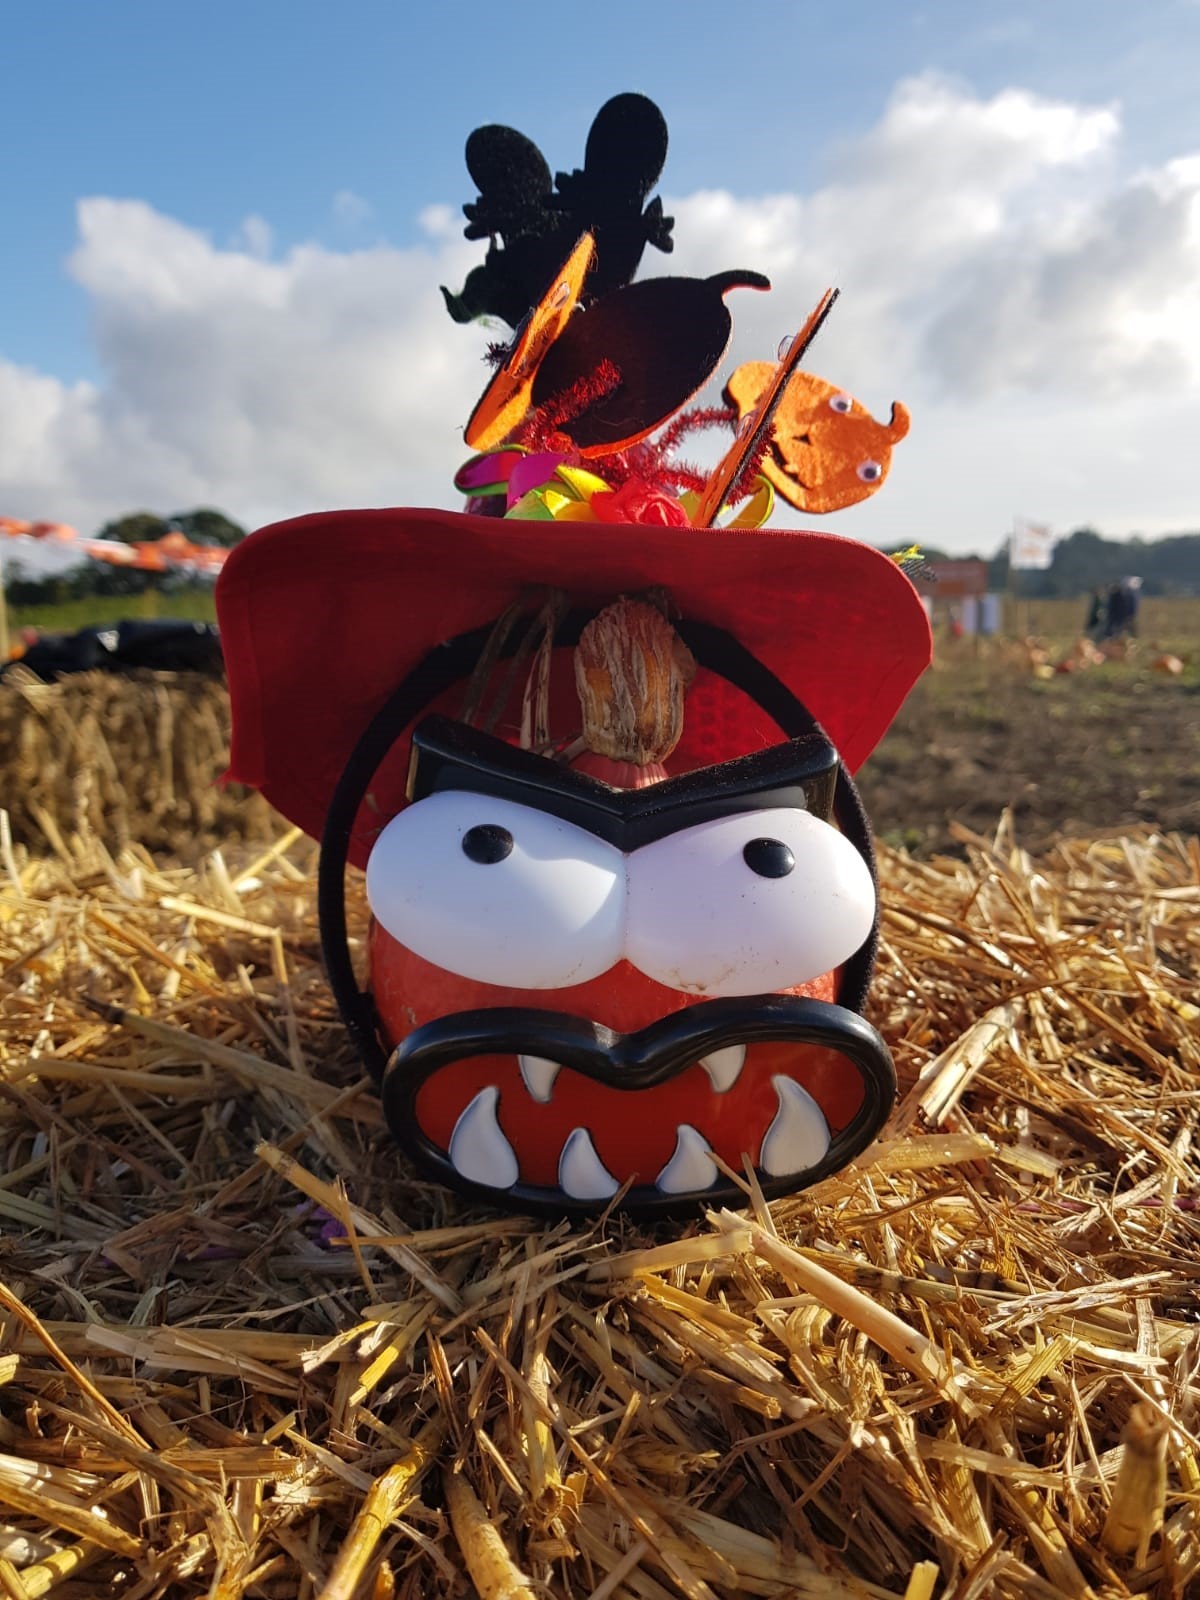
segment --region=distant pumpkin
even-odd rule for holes
[[[855,504],[875,493],[887,477],[893,447],[909,432],[910,414],[904,405],[894,402],[889,423],[878,423],[854,397],[813,374],[799,371],[791,380],[776,411],[770,443],[760,468],[777,492],[797,508],[812,513],[826,513]],[[739,421],[754,410],[775,369],[770,362],[745,363],[733,373],[725,391],[728,401],[737,408]]]

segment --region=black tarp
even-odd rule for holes
[[[137,670],[221,672],[224,668],[217,626],[213,623],[183,621],[172,619],[142,619],[85,628],[71,634],[45,635],[36,640],[12,666],[23,666],[48,683],[65,674],[99,670],[121,673]]]

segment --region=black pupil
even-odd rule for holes
[[[462,838],[462,850],[470,860],[479,864],[495,864],[505,859],[512,851],[514,843],[511,833],[502,826],[494,824],[482,824],[471,827]]]
[[[765,878],[782,878],[791,873],[795,864],[794,857],[789,847],[780,840],[764,837],[750,840],[744,847],[743,854],[746,863],[756,874]]]

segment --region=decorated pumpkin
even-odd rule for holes
[[[465,431],[474,455],[457,476],[467,509],[328,512],[261,529],[232,555],[217,590],[235,716],[231,771],[321,841],[321,925],[330,982],[401,1146],[429,1176],[497,1204],[557,1215],[619,1206],[649,1216],[741,1197],[748,1172],[769,1196],[794,1191],[847,1163],[874,1138],[891,1105],[895,1079],[885,1044],[862,1015],[879,923],[870,835],[852,780],[930,656],[926,615],[906,574],[885,554],[835,535],[765,526],[773,493],[760,468],[803,354],[834,299],[829,293],[761,385],[728,453],[711,474],[680,466],[676,446],[694,423],[736,422],[733,413],[680,411],[718,367],[729,336],[728,290],[766,285],[756,273],[592,283],[617,258],[631,274],[646,242],[670,246],[670,220],[645,202],[659,170],[657,109],[639,96],[619,96],[597,117],[584,174],[560,175],[555,195],[514,130],[479,129],[467,147],[471,170],[501,190],[465,209],[493,221],[488,259],[449,306],[512,316],[520,323]],[[346,865],[366,870],[369,972],[356,973],[345,934]],[[505,191],[487,156],[521,150],[537,195]],[[547,281],[538,226],[560,249]]]

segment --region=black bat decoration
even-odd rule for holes
[[[640,94],[619,94],[597,112],[587,139],[584,169],[557,175],[558,194],[554,193],[548,165],[537,146],[517,130],[498,124],[475,129],[466,143],[467,167],[479,190],[478,198],[464,206],[466,238],[491,240],[484,263],[470,272],[460,294],[441,289],[449,312],[458,323],[492,314],[516,328],[535,303],[574,240],[587,231],[596,238],[596,261],[580,304],[585,304],[631,281],[647,243],[669,253],[673,220],[663,215],[661,199],[642,208],[662,169],[667,147],[667,127],[658,106]]]
[[[594,298],[631,282],[647,242],[667,254],[673,250],[673,218],[664,217],[661,198],[641,209],[663,170],[668,144],[667,126],[659,108],[645,96],[630,93],[613,97],[597,113],[587,139],[584,169],[555,175],[558,192],[550,203],[572,219],[575,234],[589,230],[596,240],[596,263],[587,292]]]

